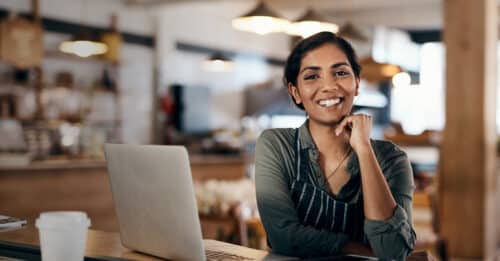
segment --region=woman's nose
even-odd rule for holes
[[[339,89],[338,83],[336,78],[334,76],[330,75],[323,77],[322,91],[326,91]]]

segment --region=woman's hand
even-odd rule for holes
[[[338,136],[344,132],[349,135],[349,142],[352,148],[357,152],[364,148],[370,148],[370,135],[372,124],[372,117],[368,115],[364,114],[359,114],[355,115],[349,115],[345,117],[335,129],[335,134]]]

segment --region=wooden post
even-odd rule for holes
[[[40,15],[39,0],[31,0],[31,6],[33,18],[35,22],[40,23],[41,21]]]
[[[450,258],[465,258],[491,260],[495,259],[496,239],[495,201],[496,189],[496,91],[497,85],[496,72],[497,0],[444,0],[444,40],[446,48],[446,122],[441,150],[439,178],[439,213],[442,235],[447,242]]]
[[[43,70],[41,64],[34,67],[35,78],[34,82],[35,98],[36,111],[34,116],[35,120],[44,120],[44,109],[42,103],[41,97],[43,88]],[[31,0],[31,4],[32,14],[34,22],[39,24],[41,23],[40,12],[39,0]],[[42,47],[43,49],[43,44]]]

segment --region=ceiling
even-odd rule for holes
[[[299,0],[267,0],[266,3],[273,7],[287,9],[292,8],[303,8],[306,6],[310,6],[316,9],[325,11],[340,10],[376,9],[385,8],[412,7],[414,6],[433,5],[440,5],[441,0],[421,0],[417,1],[413,0],[311,0],[307,1]],[[224,0],[121,0],[128,4],[144,5],[171,4],[175,4],[193,2],[204,2],[208,3],[213,2],[220,2]],[[233,0],[231,1],[250,2],[258,2],[255,0]]]
[[[431,29],[440,28],[441,24],[441,0],[334,0],[265,0],[265,2],[274,10],[281,14],[285,14],[285,18],[293,19],[303,12],[309,7],[322,14],[327,20],[331,20],[336,22],[355,21],[353,23],[369,25],[377,24],[409,29]],[[246,2],[251,6],[257,3],[257,0],[119,0],[128,5],[137,6],[167,6],[171,4],[194,3],[220,3],[225,1],[236,2]],[[290,18],[286,16],[287,12],[293,14]]]

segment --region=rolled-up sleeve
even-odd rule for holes
[[[329,231],[317,229],[311,226],[307,226],[300,223],[293,201],[291,199],[289,188],[289,174],[284,166],[283,149],[279,144],[271,131],[264,131],[257,141],[256,154],[255,178],[256,186],[257,202],[260,215],[266,231],[268,241],[273,252],[280,254],[303,257],[312,256],[321,256],[338,254],[348,240],[348,235],[341,233],[334,233]]]
[[[389,259],[404,260],[411,252],[415,246],[416,236],[412,226],[412,200],[414,189],[413,173],[408,159],[405,153],[396,147],[389,152],[392,155],[382,162],[381,168],[385,175],[392,194],[397,204],[393,216],[386,220],[382,221],[365,219],[364,229],[373,251],[378,258]]]

